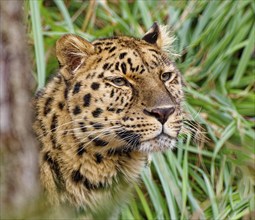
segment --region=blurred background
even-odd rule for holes
[[[255,201],[254,193],[255,169],[255,71],[255,2],[251,0],[228,0],[222,1],[210,0],[162,0],[158,1],[154,0],[92,0],[88,1],[76,0],[29,0],[22,3],[27,43],[31,52],[30,59],[30,77],[35,79],[31,86],[33,91],[44,86],[49,76],[57,72],[58,64],[55,55],[55,42],[61,35],[68,33],[75,33],[91,41],[96,38],[117,35],[126,35],[141,37],[150,27],[154,21],[164,25],[168,25],[176,38],[173,48],[180,56],[176,61],[178,67],[182,73],[186,82],[186,95],[185,108],[192,116],[185,122],[190,134],[180,135],[179,142],[177,148],[162,154],[158,152],[152,156],[152,165],[143,172],[141,183],[135,187],[135,194],[129,206],[123,209],[120,219],[250,219],[254,219]],[[200,129],[200,135],[196,132],[198,125]]]

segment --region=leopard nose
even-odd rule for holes
[[[174,113],[175,109],[174,107],[168,107],[166,108],[155,108],[150,110],[146,109],[144,109],[144,113],[150,116],[154,117],[160,122],[163,124],[167,121],[168,117]]]

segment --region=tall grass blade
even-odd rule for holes
[[[249,61],[251,55],[254,50],[255,42],[255,26],[253,25],[251,29],[251,31],[249,37],[247,46],[246,46],[241,58],[241,59],[236,70],[232,83],[232,87],[233,86],[239,85],[238,84],[243,75]]]
[[[37,70],[38,89],[44,87],[45,83],[46,75],[45,58],[44,47],[44,43],[42,33],[41,19],[40,12],[40,1],[29,1],[31,12],[31,17],[33,34],[34,40],[35,54]]]
[[[63,1],[64,0],[54,0],[54,2],[57,6],[62,14],[65,20],[67,27],[68,32],[71,33],[75,33],[75,32],[72,20],[66,7]]]

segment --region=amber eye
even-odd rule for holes
[[[125,86],[127,83],[126,79],[121,77],[117,77],[119,78],[115,78],[111,80],[115,85],[120,86]]]
[[[165,72],[161,74],[161,80],[165,82],[169,80],[170,80],[171,76],[172,76],[172,72]]]

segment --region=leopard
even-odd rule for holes
[[[120,210],[128,201],[131,196],[135,184],[139,183],[143,170],[147,165],[150,154],[154,152],[162,152],[175,148],[179,133],[183,125],[183,111],[182,105],[184,97],[183,86],[183,78],[175,63],[170,50],[173,44],[173,36],[167,26],[159,25],[156,21],[141,39],[131,36],[117,36],[96,39],[90,42],[82,37],[74,34],[66,34],[56,41],[56,56],[59,63],[59,71],[35,96],[34,100],[35,118],[33,127],[40,144],[40,179],[47,199],[53,207],[67,206],[77,210],[81,210],[92,219],[116,219]]]

